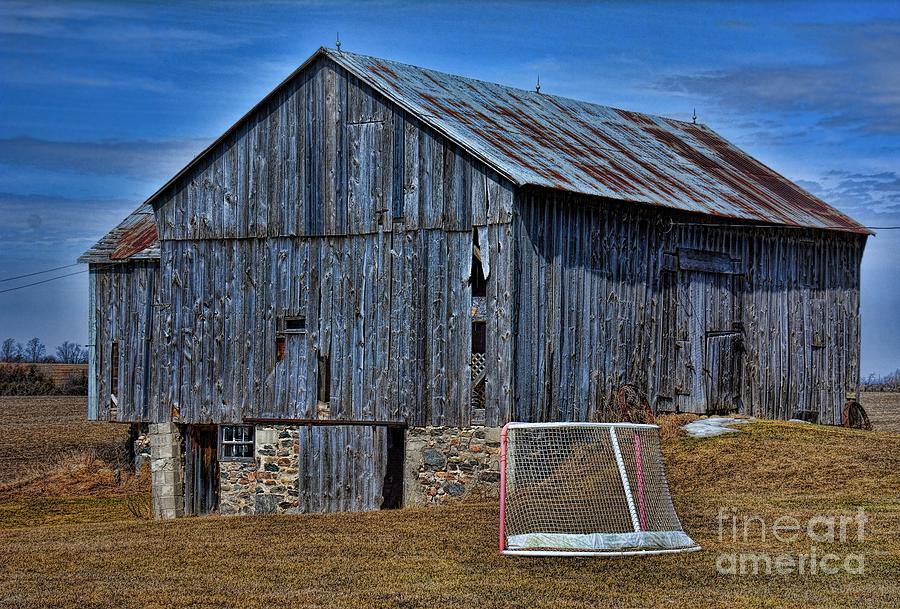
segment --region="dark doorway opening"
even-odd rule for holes
[[[185,515],[205,515],[216,511],[218,505],[219,477],[217,451],[218,433],[216,426],[203,425],[205,426],[188,425],[185,432],[184,489]]]
[[[382,493],[383,500],[380,509],[397,509],[402,507],[403,493],[403,470],[405,446],[405,429],[398,426],[389,426],[386,428],[387,434],[387,455]]]

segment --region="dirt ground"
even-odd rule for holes
[[[900,432],[900,393],[886,392],[864,392],[861,396],[860,402],[865,409],[876,430]]]
[[[352,514],[199,518],[157,523],[130,515],[124,494],[53,497],[28,492],[0,494],[0,606],[7,607],[427,607],[483,608],[496,607],[586,608],[591,607],[900,607],[900,433],[854,431],[806,424],[759,422],[742,426],[742,432],[701,441],[668,431],[664,449],[671,490],[685,528],[705,549],[698,553],[626,559],[511,558],[496,555],[497,504],[464,504],[451,507]],[[0,443],[7,476],[33,469],[49,452],[103,450],[123,440],[124,428],[82,422],[83,397],[0,401]],[[727,524],[720,530],[720,510],[773,523],[780,517],[793,516],[804,522],[816,515],[854,515],[860,506],[866,510],[865,540],[816,545],[806,536],[784,543],[756,534],[733,541]],[[864,554],[864,573],[722,575],[715,566],[721,557],[750,552],[773,556],[809,554],[812,544],[837,555]],[[866,397],[875,426],[883,430],[896,415],[885,396]]]

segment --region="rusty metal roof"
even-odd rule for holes
[[[751,222],[838,230],[869,234],[869,230],[737,148],[705,126],[515,88],[362,55],[321,48],[149,198],[148,205],[194,167],[319,57],[328,57],[519,186],[532,185]]]
[[[160,255],[159,245],[153,209],[148,203],[144,203],[82,255],[77,261],[89,263],[114,263],[137,259],[158,259]]]
[[[735,147],[706,126],[653,116],[462,77],[367,56],[322,49],[324,54],[519,185],[531,185],[747,221],[868,233],[861,225]]]

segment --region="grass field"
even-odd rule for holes
[[[862,394],[860,402],[866,410],[876,430],[900,432],[900,394],[896,393],[882,392],[870,392]]]
[[[900,433],[862,432],[802,424],[759,422],[742,426],[742,433],[704,440],[676,437],[666,441],[664,448],[672,491],[686,530],[705,547],[703,552],[633,559],[546,559],[500,558],[496,553],[497,505],[466,504],[453,507],[352,514],[253,517],[214,517],[155,523],[131,518],[120,498],[110,491],[98,498],[40,496],[31,487],[0,497],[0,606],[185,607],[556,607],[900,607]],[[779,516],[793,516],[803,521],[815,515],[853,514],[863,506],[869,519],[864,543],[818,544],[820,553],[865,553],[864,575],[718,575],[715,565],[718,556],[737,552],[808,553],[812,543],[807,537],[790,544],[756,535],[746,542],[719,538],[717,514],[721,507],[735,507],[739,516],[759,516],[770,524]],[[0,442],[27,445],[28,441],[3,413]],[[883,395],[881,407],[869,410],[876,426],[895,415],[900,396],[895,396],[894,414]],[[103,432],[83,422],[77,436],[96,443]],[[81,442],[61,428],[56,442]]]
[[[108,461],[115,461],[128,432],[128,426],[124,424],[99,424],[86,422],[86,402],[84,397],[60,396],[37,396],[33,397],[0,397],[0,485],[27,477],[32,470],[39,473],[46,470],[47,463],[78,453],[94,453]]]

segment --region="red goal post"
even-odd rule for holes
[[[625,423],[508,423],[501,432],[500,547],[501,554],[533,556],[607,556],[642,555],[700,550],[699,546],[683,531],[670,496],[660,449],[658,425]]]

